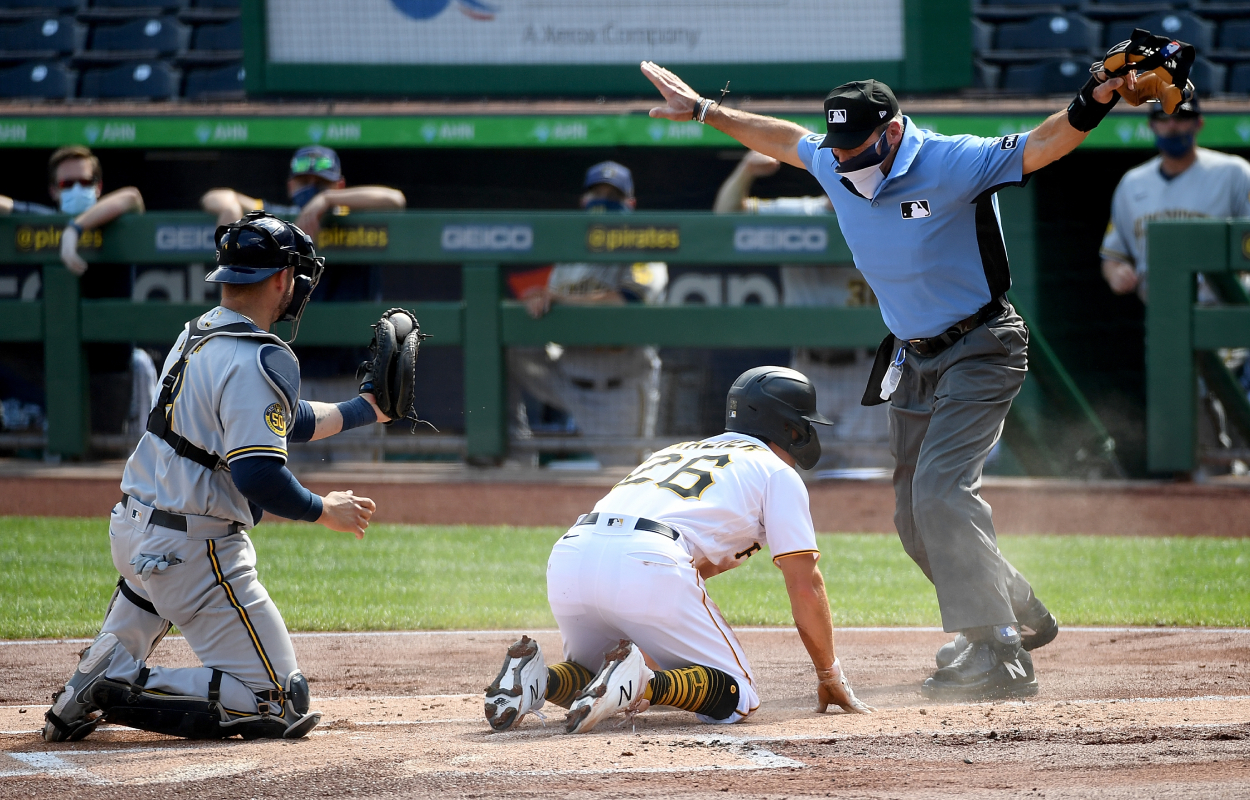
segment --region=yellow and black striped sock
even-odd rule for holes
[[[705,715],[713,719],[722,720],[732,715],[737,708],[739,696],[736,679],[720,670],[703,666],[692,666],[670,670],[657,671],[649,684],[644,696],[654,705],[665,705]]]
[[[594,674],[584,667],[574,662],[568,661],[558,663],[548,667],[548,685],[545,699],[555,704],[566,708],[570,707],[576,694],[594,678]]]

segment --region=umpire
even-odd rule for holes
[[[1023,185],[1029,174],[1073,151],[1119,99],[1118,88],[1138,88],[1135,73],[1115,78],[1097,70],[1067,110],[1053,115],[1032,131],[995,138],[939,135],[917,127],[901,110],[890,88],[875,80],[856,81],[835,88],[824,101],[827,134],[814,134],[791,122],[730,109],[701,97],[670,71],[645,61],[640,68],[667,101],[650,116],[707,123],[758,152],[812,172],[827,193],[858,267],[877,296],[890,333],[879,349],[864,404],[890,399],[890,440],[895,459],[896,526],[905,549],[936,587],[944,629],[960,635],[938,652],[938,669],[923,685],[925,695],[953,699],[1029,696],[1038,692],[1029,650],[1053,641],[1059,626],[1025,580],[999,553],[989,505],[978,495],[983,467],[1027,370],[1027,328],[1005,297],[1011,283],[995,193],[1004,186]]]

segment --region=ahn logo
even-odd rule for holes
[[[417,20],[426,20],[434,18],[443,12],[448,6],[453,4],[465,15],[473,19],[485,21],[493,20],[498,9],[479,0],[391,0],[392,4],[401,12],[407,16]]]

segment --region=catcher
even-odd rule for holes
[[[162,387],[145,433],[127,463],[109,531],[113,563],[121,574],[100,631],[46,714],[43,738],[50,742],[79,740],[105,721],[154,732],[190,738],[301,738],[317,725],[321,714],[310,710],[310,687],[299,669],[283,618],[257,577],[255,551],[247,533],[265,513],[312,522],[363,538],[376,504],[347,490],[317,496],[301,486],[285,466],[288,442],[306,442],[379,421],[413,417],[411,390],[420,330],[411,313],[392,309],[374,326],[373,361],[366,368],[360,396],[336,405],[299,400],[300,371],[289,343],[268,331],[276,321],[291,321],[293,333],[324,266],[304,231],[263,211],[216,230],[216,268],[205,280],[222,285],[222,305],[189,322],[164,362]],[[196,668],[168,668],[145,663],[172,624],[177,626],[204,666]]]

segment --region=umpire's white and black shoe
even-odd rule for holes
[[[95,729],[102,717],[97,707],[91,699],[90,689],[111,663],[113,652],[121,645],[114,633],[106,633],[99,636],[83,653],[75,671],[61,691],[54,698],[53,705],[45,714],[45,725],[42,732],[44,740],[48,742],[76,741],[85,737]]]
[[[1034,596],[1027,610],[1017,614],[1022,649],[1031,651],[1047,645],[1055,639],[1059,632],[1059,625],[1054,615]],[[968,646],[969,641],[963,633],[959,633],[953,641],[946,644],[937,651],[935,659],[938,668],[949,666]]]
[[[973,637],[951,664],[936,671],[922,686],[922,692],[926,697],[937,700],[966,701],[1029,697],[1037,694],[1038,688],[1031,657],[1021,644],[1021,638],[1014,626],[997,626],[989,635]]]
[[[499,674],[485,692],[485,716],[493,731],[500,732],[510,729],[529,713],[536,711],[544,705],[548,681],[548,673],[539,644],[527,636],[523,637],[509,647]]]
[[[582,733],[590,731],[600,722],[614,714],[640,710],[646,706],[643,701],[647,685],[655,674],[646,664],[641,651],[629,640],[622,639],[616,648],[606,654],[603,666],[595,677],[574,699],[565,720],[565,725],[567,733]]]

